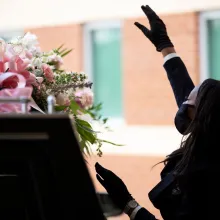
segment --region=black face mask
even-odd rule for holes
[[[189,118],[187,109],[188,109],[189,106],[192,106],[187,104],[182,104],[179,109],[175,117],[175,125],[178,131],[182,134],[186,135],[188,133],[185,133],[190,124],[192,120]]]

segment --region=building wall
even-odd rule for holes
[[[173,120],[177,109],[173,94],[166,75],[165,71],[162,66],[163,62],[161,54],[156,52],[154,47],[144,35],[133,25],[134,21],[138,21],[143,24],[147,23],[145,18],[134,19],[133,18],[124,20],[123,35],[123,45],[124,87],[124,100],[126,121],[130,124],[152,124],[156,125],[167,124],[173,124]],[[163,16],[161,16],[167,26],[168,32],[171,39],[174,44],[178,54],[183,59],[194,82],[197,84],[199,80],[199,69],[198,26],[198,18],[197,13],[183,13]]]
[[[163,60],[161,54],[156,52],[155,48],[143,34],[133,25],[134,21],[138,21],[146,25],[146,18],[138,18],[124,19],[122,27],[122,55],[123,77],[123,98],[124,114],[126,123],[132,125],[136,124],[141,125],[172,125],[175,114],[177,109],[173,94],[163,67]],[[183,13],[163,16],[161,17],[167,25],[168,31],[178,53],[184,61],[195,83],[199,83],[198,28],[198,18],[197,13]],[[73,48],[73,52],[65,58],[65,68],[75,71],[83,71],[83,38],[82,34],[83,30],[83,26],[79,24],[71,24],[52,27],[46,27],[30,29],[25,30],[35,33],[39,38],[40,44],[43,50],[49,50],[57,47],[63,43],[69,48]]]

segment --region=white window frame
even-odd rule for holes
[[[91,33],[93,30],[97,30],[107,28],[120,28],[120,30],[122,26],[122,22],[117,20],[109,21],[98,21],[90,22],[86,24],[84,24],[83,29],[83,55],[84,53],[83,65],[85,73],[88,75],[89,79],[89,80],[93,81],[93,63],[92,58],[93,60],[92,53],[92,42]],[[123,116],[121,117],[113,118],[111,117],[109,121],[110,127],[111,125],[113,126],[124,125],[125,122]],[[103,102],[105,101],[104,99]]]
[[[199,44],[200,54],[200,81],[201,83],[206,79],[210,77],[209,66],[209,62],[208,49],[209,51],[208,44],[208,32],[207,21],[210,20],[220,19],[220,10],[216,11],[213,11],[203,12],[200,14],[199,21],[199,38],[200,46]]]

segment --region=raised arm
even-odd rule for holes
[[[156,13],[148,6],[142,6],[141,8],[147,17],[150,25],[150,29],[141,24],[137,22],[134,23],[152,43],[156,48],[157,51],[162,53],[164,57],[165,62],[164,66],[174,94],[178,107],[183,103],[193,89],[194,85],[183,62],[178,56],[175,51],[174,47],[167,33],[166,26]]]
[[[190,93],[194,88],[195,87],[190,76],[189,75],[186,67],[183,62],[180,58],[176,53],[175,49],[173,47],[171,48],[166,48],[162,50],[162,52],[164,59],[164,67],[167,73],[167,76],[171,85],[178,107],[180,107],[182,104],[188,97]]]

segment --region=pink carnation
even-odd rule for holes
[[[83,88],[85,89],[79,90],[75,93],[75,100],[80,107],[83,108],[87,108],[92,106],[93,102],[93,95],[92,91],[88,88]]]
[[[43,64],[42,67],[44,74],[44,75],[49,82],[53,82],[54,78],[54,74],[52,70],[49,65],[45,64]]]

